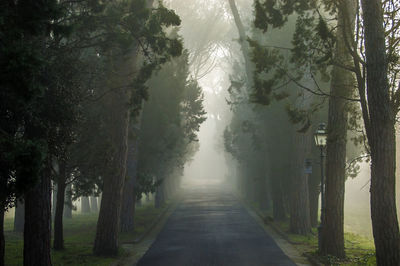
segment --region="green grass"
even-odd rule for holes
[[[318,243],[318,236],[317,229],[313,229],[312,233],[306,236],[298,235],[289,233],[289,222],[274,222],[274,224],[279,230],[285,234],[290,242],[298,247],[301,251],[310,255],[328,265],[364,265],[371,266],[376,265],[376,261],[374,248],[374,244],[372,240],[353,233],[346,232],[344,236],[345,240],[345,245],[346,259],[342,260],[332,257],[322,257],[317,255]]]
[[[372,238],[367,237],[368,228],[368,225],[363,224],[367,229],[357,228],[359,230],[350,230],[354,228],[348,226],[344,227],[352,232],[345,232],[345,244],[346,260],[339,260],[333,257],[322,257],[317,254],[318,246],[318,233],[316,228],[313,229],[312,233],[306,236],[291,234],[289,231],[289,221],[282,222],[274,221],[272,225],[285,235],[288,240],[298,248],[301,252],[305,253],[326,264],[327,265],[352,265],[350,266],[362,265],[371,266],[376,265],[375,250]],[[258,213],[263,217],[272,217],[272,213],[271,210],[267,211],[262,211],[256,203],[248,203],[252,208],[257,209]],[[358,221],[361,220],[348,214],[347,221]],[[270,224],[272,220],[264,219],[269,221],[266,223]],[[349,223],[355,225],[355,227],[360,224]]]
[[[122,257],[127,255],[127,252],[121,249],[118,257],[110,258],[93,256],[92,251],[98,214],[93,213],[89,214],[74,214],[72,219],[64,219],[64,236],[65,250],[61,251],[54,251],[53,249],[51,253],[53,265],[59,266],[66,265],[104,266],[116,261]],[[5,229],[6,251],[5,264],[9,266],[19,265],[23,265],[23,238],[22,234],[12,232],[13,228],[13,217],[6,216],[5,221]],[[155,209],[151,203],[137,207],[135,224],[136,228],[134,232],[124,234],[120,234],[120,243],[132,242],[148,229],[148,228],[164,209]]]

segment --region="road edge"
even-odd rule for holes
[[[138,261],[142,258],[151,246],[155,241],[158,235],[161,231],[171,215],[175,210],[181,201],[181,197],[180,196],[175,199],[170,204],[155,220],[146,232],[141,236],[130,242],[121,243],[121,246],[128,254],[116,262],[110,265],[113,266],[133,266],[137,265]]]
[[[301,254],[301,252],[289,241],[284,233],[272,226],[265,223],[262,216],[252,207],[239,197],[239,200],[248,212],[264,230],[275,242],[281,249],[296,265],[301,266],[310,265],[315,266],[321,264],[315,264],[315,262],[311,261],[309,257]]]

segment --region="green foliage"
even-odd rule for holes
[[[318,95],[324,95],[318,83],[329,81],[329,66],[332,65],[333,50],[335,42],[335,35],[332,28],[319,13],[319,9],[330,10],[334,8],[317,1],[268,1],[255,1],[255,27],[265,32],[269,29],[268,35],[280,34],[284,33],[289,39],[277,45],[276,42],[273,46],[263,45],[261,41],[249,40],[252,51],[252,60],[256,67],[254,78],[255,85],[252,97],[252,101],[259,104],[268,105],[274,100],[282,100],[287,98],[291,95],[296,95],[298,90],[307,90]],[[315,84],[311,85],[304,77],[308,77]],[[293,46],[286,46],[289,40]],[[299,122],[305,119],[294,119]],[[289,92],[286,87],[292,87]],[[290,34],[293,26],[294,32]],[[295,20],[295,26],[291,24]],[[323,106],[317,104],[314,106]]]
[[[51,126],[61,119],[54,119],[52,105],[48,102],[49,98],[55,92],[52,82],[52,73],[48,73],[53,68],[54,48],[50,45],[56,42],[53,37],[61,37],[70,30],[66,25],[62,27],[56,23],[65,14],[63,9],[58,1],[2,1],[0,8],[0,115],[0,163],[1,167],[0,180],[2,188],[0,192],[0,202],[7,207],[12,205],[14,198],[20,196],[27,189],[37,182],[43,165],[52,148],[49,137]]]
[[[139,178],[146,178],[150,184],[156,180],[158,185],[178,169],[182,169],[186,161],[190,159],[192,143],[198,140],[196,136],[201,124],[205,119],[205,113],[203,107],[203,95],[197,82],[189,78],[188,54],[185,50],[181,57],[176,58],[162,66],[160,70],[148,83],[150,90],[149,100],[145,105],[143,110],[141,130],[139,136]]]

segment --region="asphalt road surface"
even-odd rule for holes
[[[230,191],[217,186],[204,186],[200,188],[191,189],[186,192],[182,201],[168,219],[164,227],[150,248],[137,264],[141,266],[155,266],[159,265],[168,266],[247,266],[269,265],[274,266],[285,265],[295,265],[282,251],[274,241],[250,215]]]

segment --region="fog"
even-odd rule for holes
[[[213,0],[195,1],[185,1],[169,0],[167,4],[181,16],[182,22],[180,33],[183,37],[186,48],[193,54],[202,54],[200,61],[193,60],[191,66],[192,75],[198,78],[199,83],[203,89],[205,100],[204,104],[208,119],[202,124],[198,134],[199,142],[199,149],[190,162],[186,163],[184,171],[184,176],[182,184],[184,188],[191,186],[220,184],[224,181],[230,183],[235,179],[230,176],[237,169],[228,169],[236,166],[237,162],[231,163],[226,160],[232,160],[232,156],[225,151],[223,135],[225,129],[231,122],[233,114],[227,102],[230,79],[233,69],[234,60],[243,61],[240,57],[240,47],[238,43],[238,36],[228,4]],[[372,234],[369,201],[369,181],[370,175],[369,164],[362,162],[360,172],[356,178],[347,178],[345,194],[345,231],[359,234],[372,239]],[[251,25],[252,1],[236,1],[245,26]],[[192,9],[193,5],[200,5],[200,8]],[[214,19],[210,24],[210,17]]]

